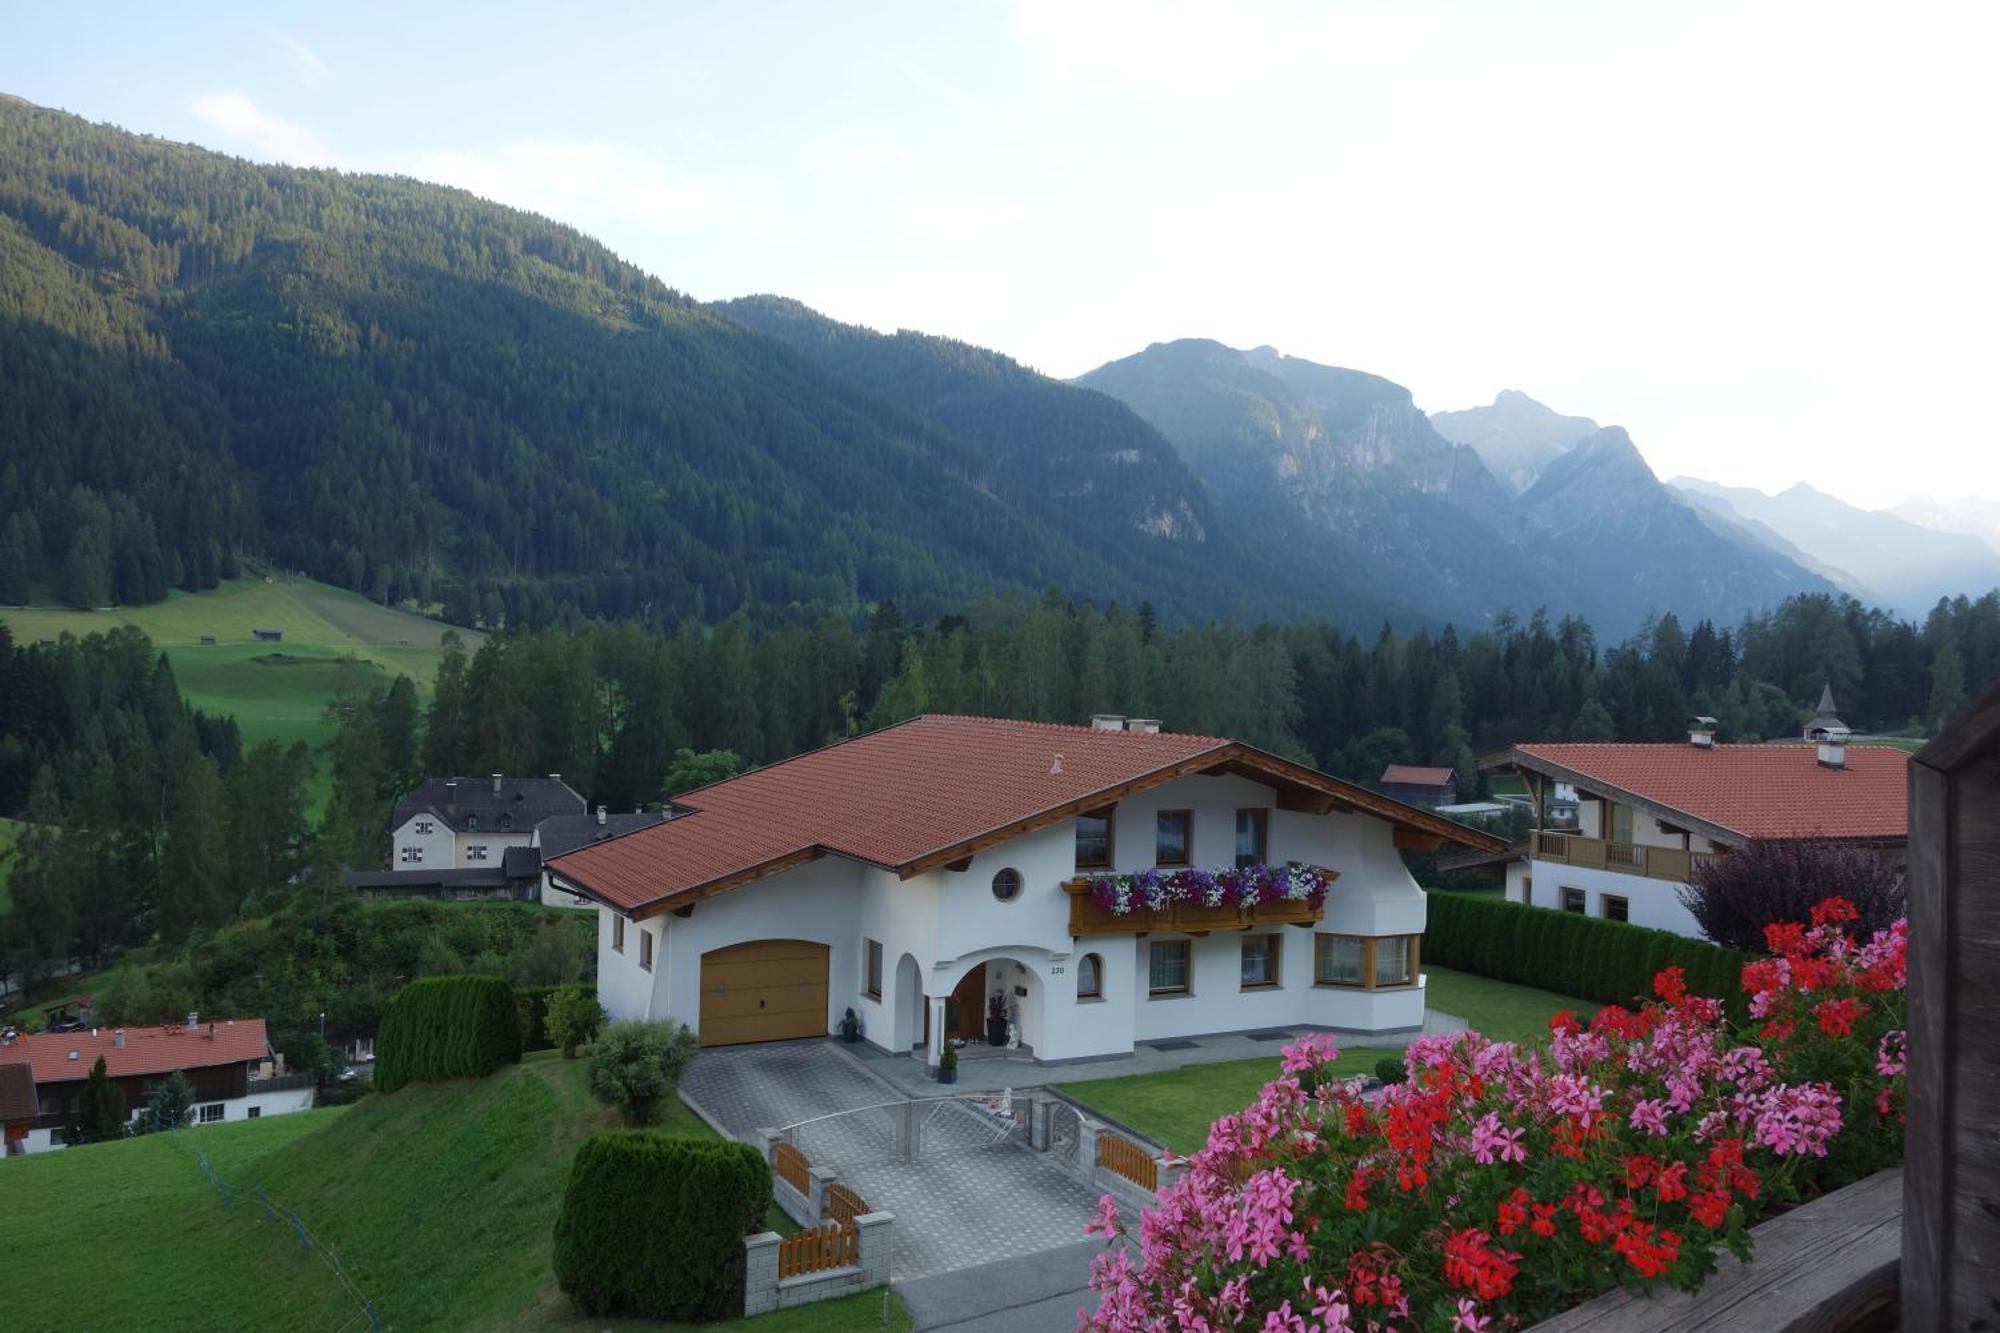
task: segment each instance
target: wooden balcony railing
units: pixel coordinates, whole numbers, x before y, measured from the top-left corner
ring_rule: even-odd
[[[1537,860],[1632,874],[1679,883],[1688,883],[1695,867],[1708,859],[1708,854],[1684,851],[1680,849],[1625,843],[1542,830],[1534,833],[1533,858]]]
[[[1124,914],[1116,914],[1098,904],[1091,895],[1091,879],[1079,876],[1061,886],[1069,896],[1071,937],[1112,934],[1144,934],[1160,930],[1196,934],[1280,924],[1311,925],[1320,920],[1325,911],[1304,901],[1287,901],[1248,907],[1230,906],[1214,907],[1177,902],[1157,912],[1139,906]]]

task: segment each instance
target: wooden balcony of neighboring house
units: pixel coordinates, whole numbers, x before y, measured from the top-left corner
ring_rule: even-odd
[[[1115,913],[1098,903],[1092,895],[1093,876],[1081,875],[1061,885],[1069,897],[1071,937],[1120,934],[1144,935],[1157,931],[1204,935],[1217,931],[1246,930],[1253,927],[1286,924],[1308,927],[1317,923],[1324,916],[1324,905],[1317,908],[1307,901],[1286,901],[1248,906],[1211,907],[1192,903],[1173,903],[1158,911],[1136,905],[1127,913]],[[1337,871],[1323,870],[1329,882],[1337,877]]]
[[[251,1095],[312,1087],[316,1085],[316,1074],[311,1071],[291,1071],[261,1075],[252,1070],[247,1079],[247,1090]]]
[[[1679,849],[1620,842],[1539,829],[1533,835],[1531,852],[1534,860],[1630,874],[1679,883],[1688,883],[1694,868],[1708,859],[1710,854],[1692,852]]]

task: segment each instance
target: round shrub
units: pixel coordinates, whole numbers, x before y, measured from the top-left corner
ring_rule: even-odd
[[[628,1019],[610,1023],[592,1045],[589,1079],[590,1091],[600,1101],[619,1108],[628,1125],[641,1126],[656,1123],[666,1101],[674,1094],[680,1080],[699,1049],[696,1035],[677,1021]]]
[[[587,984],[517,987],[515,992],[522,1025],[524,1051],[551,1049],[560,1044],[547,1026],[550,1010],[556,998],[564,993],[578,993],[595,998],[595,986]]]
[[[592,990],[584,987],[562,988],[549,999],[546,1020],[547,1037],[561,1050],[564,1059],[575,1059],[578,1046],[590,1043],[596,1038],[604,1023],[605,1012]]]
[[[1406,1081],[1407,1073],[1404,1061],[1396,1057],[1384,1057],[1376,1062],[1374,1068],[1375,1076],[1385,1085],[1399,1084]]]
[[[520,1061],[522,1034],[512,989],[503,979],[491,976],[439,976],[420,979],[403,988],[386,1004],[377,1036],[374,1081],[379,1092],[390,1093],[410,1082],[486,1076],[504,1064]]]
[[[559,1286],[584,1314],[594,1317],[624,1315],[666,1320],[699,1321],[741,1316],[745,1261],[743,1237],[759,1230],[772,1198],[771,1170],[755,1149],[737,1142],[693,1139],[640,1130],[611,1130],[592,1136],[577,1152],[554,1231],[554,1263]]]

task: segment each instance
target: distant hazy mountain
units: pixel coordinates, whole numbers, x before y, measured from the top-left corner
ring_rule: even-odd
[[[1773,497],[1751,488],[1726,486],[1693,478],[1676,478],[1674,485],[1686,491],[1702,493],[1728,503],[1739,515],[1763,524],[1818,561],[1848,572],[1864,591],[1904,614],[1921,615],[1941,596],[1982,593],[2000,584],[2000,555],[1970,534],[1934,531],[1891,512],[1860,509],[1801,482]]]
[[[1618,623],[1621,607],[1626,621],[1647,610],[1674,609],[1684,620],[1694,613],[1732,622],[1748,612],[1772,606],[1794,593],[1832,590],[1833,584],[1752,538],[1719,527],[1659,481],[1622,427],[1602,428],[1551,461],[1514,505],[1531,543],[1561,559],[1565,572],[1551,603],[1585,609],[1595,622]]]
[[[1815,559],[1763,522],[1744,517],[1727,500],[1711,494],[1674,485],[1672,489],[1676,496],[1692,506],[1712,527],[1733,539],[1760,545],[1777,552],[1859,599],[1874,604],[1881,604],[1882,599],[1848,571]]]
[[[1554,459],[1600,428],[1589,418],[1564,416],[1518,390],[1502,390],[1490,406],[1431,413],[1432,424],[1443,437],[1474,449],[1496,477],[1516,495],[1528,489]]]
[[[1889,511],[1929,529],[1975,536],[1985,543],[2000,555],[2000,502],[1970,495],[1953,501],[1939,501],[1927,496],[1918,496],[1896,506]]]
[[[1524,612],[1540,605],[1588,616],[1609,641],[1623,637],[1657,611],[1732,621],[1799,591],[1826,591],[1832,584],[1743,532],[1701,515],[1658,482],[1622,430],[1594,430],[1550,454],[1535,485],[1514,498],[1469,445],[1449,441],[1415,407],[1407,390],[1375,375],[1318,365],[1264,348],[1241,352],[1210,341],[1190,340],[1154,346],[1085,375],[1079,382],[1120,398],[1175,444],[1214,494],[1223,520],[1274,535],[1290,557],[1335,569],[1346,584],[1424,608],[1437,618],[1478,624],[1505,607]],[[1513,438],[1550,439],[1565,419],[1521,395],[1504,395],[1495,409],[1475,409],[1473,425],[1497,412],[1519,424]]]
[[[1276,561],[1323,571],[1330,594],[1347,591],[1417,608],[1434,619],[1481,624],[1504,607],[1528,608],[1540,586],[1529,561],[1506,536],[1508,495],[1471,450],[1439,437],[1403,387],[1374,375],[1288,358],[1266,347],[1243,352],[1205,339],[1159,344],[1091,372],[1077,382],[1123,401],[1173,443],[1210,489],[1226,523],[1265,536]]]

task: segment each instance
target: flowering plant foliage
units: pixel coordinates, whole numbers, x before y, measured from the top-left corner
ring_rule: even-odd
[[[1816,908],[1812,926],[1773,928],[1775,956],[1744,969],[1758,1026],[1730,1031],[1719,1000],[1689,994],[1677,966],[1655,977],[1656,997],[1631,1010],[1609,1006],[1588,1024],[1558,1014],[1548,1045],[1519,1046],[1465,1033],[1419,1037],[1405,1053],[1409,1081],[1364,1094],[1328,1076],[1333,1040],[1317,1034],[1286,1048],[1279,1077],[1245,1110],[1215,1122],[1206,1145],[1140,1221],[1137,1250],[1115,1242],[1092,1264],[1099,1307],[1081,1318],[1084,1329],[1107,1330],[1507,1330],[1548,1317],[1608,1288],[1699,1287],[1723,1249],[1749,1257],[1748,1228],[1765,1205],[1844,1181],[1828,1169],[1843,1158],[1864,1165],[1901,1152],[1903,924],[1860,941],[1847,938],[1838,901]],[[1117,1242],[1128,1231],[1108,1195],[1091,1230]]]
[[[1261,864],[1212,870],[1197,868],[1173,870],[1149,869],[1132,874],[1099,875],[1090,879],[1092,901],[1115,915],[1124,915],[1136,910],[1161,910],[1178,902],[1210,907],[1251,906],[1288,901],[1305,901],[1316,909],[1323,905],[1332,879],[1321,867],[1299,864],[1277,866]]]

